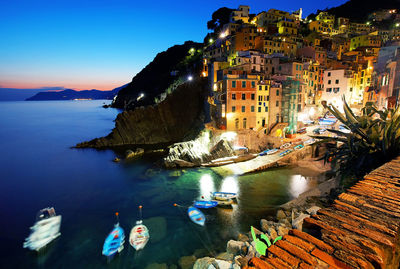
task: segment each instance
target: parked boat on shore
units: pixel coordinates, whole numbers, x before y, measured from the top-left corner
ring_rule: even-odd
[[[259,152],[259,156],[271,155],[277,152],[279,150],[275,148],[276,149],[270,149],[263,151],[260,153]]]
[[[31,233],[25,240],[23,247],[32,250],[39,251],[48,244],[62,234],[58,231],[60,231],[61,219],[61,215],[57,216],[53,207],[45,208],[39,211],[37,215],[35,224],[31,228]]]

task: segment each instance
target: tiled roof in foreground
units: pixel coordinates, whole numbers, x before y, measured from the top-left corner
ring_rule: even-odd
[[[370,268],[399,268],[400,249],[399,244],[400,206],[400,156],[375,170],[364,177],[364,179],[340,195],[331,207],[319,210],[317,214],[309,218],[305,219],[303,227],[308,233],[297,230],[290,230],[289,234],[268,249],[266,256],[250,259],[248,268]]]

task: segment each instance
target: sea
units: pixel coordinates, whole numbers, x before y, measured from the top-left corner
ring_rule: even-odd
[[[130,162],[112,162],[118,154],[111,150],[79,149],[73,148],[77,143],[106,135],[112,130],[119,109],[101,107],[106,100],[89,101],[22,101],[0,102],[0,268],[178,268],[183,256],[199,257],[219,254],[225,251],[227,241],[236,238],[240,233],[247,234],[252,225],[260,229],[260,219],[271,217],[276,213],[277,207],[316,185],[322,175],[305,169],[293,168],[275,169],[260,173],[241,176],[220,177],[209,168],[193,168],[181,170],[166,170],[160,165],[159,156],[150,156]],[[61,235],[38,254],[23,248],[24,239],[28,236],[38,211],[47,207],[54,207],[57,214],[62,215]],[[238,192],[238,199],[231,209],[219,208],[202,210],[206,217],[206,225],[202,227],[195,224],[188,218],[187,209],[196,199],[208,199],[213,191]],[[115,212],[119,212],[119,222],[126,235],[125,249],[111,260],[101,255],[104,240],[117,221]],[[141,204],[143,222],[150,230],[150,240],[143,250],[136,252],[128,243],[129,232],[140,217],[138,208]]]

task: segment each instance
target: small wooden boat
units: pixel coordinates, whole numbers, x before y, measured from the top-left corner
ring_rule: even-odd
[[[194,207],[199,208],[212,208],[217,206],[218,204],[218,202],[214,201],[195,201],[193,205]]]
[[[213,192],[212,194],[212,198],[215,200],[223,200],[236,199],[237,195],[236,193],[224,192]]]
[[[142,206],[139,206],[140,214],[140,220],[136,222],[136,224],[131,230],[129,240],[130,245],[136,250],[140,250],[143,249],[149,240],[150,237],[148,228],[144,225],[141,223],[143,223],[141,213]]]
[[[61,215],[56,215],[55,211],[53,207],[49,208],[41,209],[37,215],[35,224],[31,228],[31,233],[27,239],[26,237],[23,247],[32,250],[39,251],[56,238],[61,235],[60,231],[61,219]]]
[[[270,149],[266,150],[260,153],[259,156],[270,155],[275,153],[279,150],[277,149]]]
[[[103,247],[102,254],[107,257],[111,258],[112,257],[118,252],[118,253],[122,251],[124,247],[123,245],[124,245],[125,236],[123,228],[119,226],[119,222],[117,222],[114,227],[114,228],[109,234],[106,238]],[[118,211],[116,215],[118,219]]]
[[[286,150],[280,153],[279,156],[283,157],[284,156],[285,156],[293,151],[292,149],[287,149],[289,150]]]
[[[205,219],[206,221],[204,214],[198,209],[192,206],[190,206],[187,211],[188,213],[189,218],[195,223],[199,225],[204,226],[205,224]]]
[[[298,150],[303,148],[305,147],[301,144],[300,144],[296,146],[295,145],[294,150]]]
[[[228,200],[222,200],[214,201],[218,203],[218,207],[232,208],[232,204],[235,202],[231,199],[226,199]]]

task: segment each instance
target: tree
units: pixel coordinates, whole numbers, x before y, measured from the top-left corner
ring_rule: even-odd
[[[314,137],[320,139],[319,143],[332,142],[337,145],[328,150],[324,157],[326,161],[331,159],[333,168],[338,170],[342,176],[342,179],[356,178],[360,178],[373,169],[396,157],[400,154],[400,106],[393,109],[378,110],[374,105],[368,105],[363,108],[360,116],[355,115],[343,97],[343,104],[344,114],[332,106],[325,106],[344,126],[342,126],[350,132],[329,129],[328,131],[336,135],[335,137],[324,136]],[[347,182],[341,182],[348,186],[355,181]]]
[[[207,24],[207,28],[217,33],[222,29],[223,25],[229,22],[231,13],[234,10],[226,7],[222,7],[215,11],[212,15],[212,20],[208,21]]]

